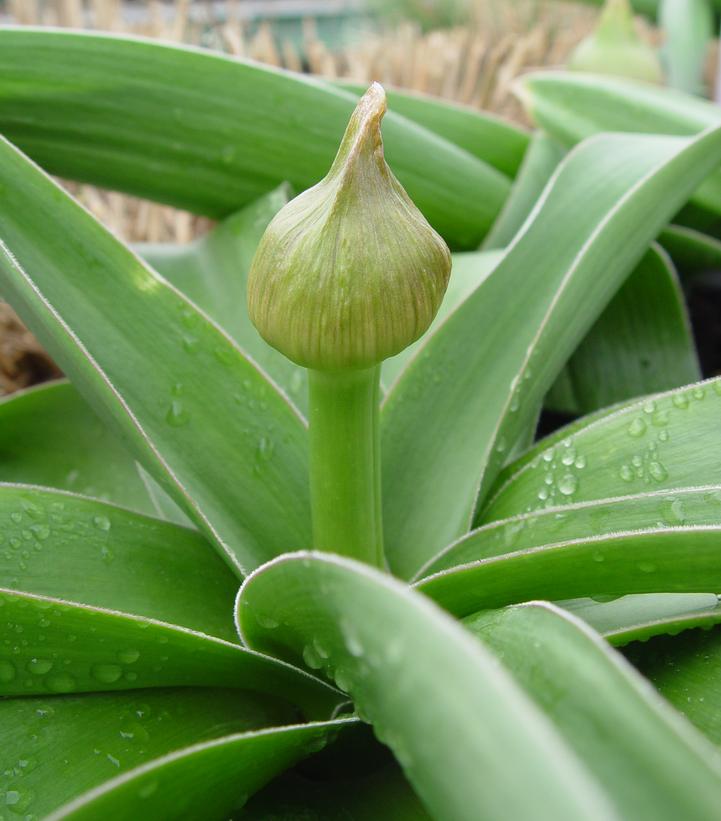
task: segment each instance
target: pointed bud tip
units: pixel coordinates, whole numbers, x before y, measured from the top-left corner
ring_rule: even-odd
[[[285,206],[270,223],[258,247],[248,278],[248,307],[251,320],[268,343],[299,364],[319,370],[337,370],[370,367],[395,354],[414,342],[430,325],[443,299],[450,272],[450,252],[442,239],[426,221],[387,166],[383,154],[380,124],[386,109],[386,94],[381,84],[373,83],[357,103],[328,176]]]

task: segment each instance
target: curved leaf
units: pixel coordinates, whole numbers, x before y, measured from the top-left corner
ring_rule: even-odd
[[[620,496],[628,496],[651,490],[663,490],[720,483],[721,475],[718,454],[721,447],[721,429],[717,423],[721,403],[721,379],[714,379],[637,402],[576,428],[560,442],[548,443],[542,441],[516,465],[510,465],[499,479],[496,490],[482,514],[482,520],[488,521],[546,507]]]
[[[543,131],[538,131],[533,134],[514,183],[501,211],[484,241],[483,246],[486,250],[503,248],[509,244],[521,228],[537,202],[553,173],[567,152],[559,143]]]
[[[482,499],[513,446],[533,422],[543,397],[556,375],[657,232],[709,170],[721,160],[721,128],[692,141],[621,135],[605,135],[580,146],[564,160],[532,217],[495,269],[423,345],[385,400],[382,417],[384,514],[387,555],[395,572],[409,576],[432,555],[469,528],[480,493]],[[578,209],[579,196],[585,197],[586,208]]]
[[[702,378],[683,295],[671,259],[661,247],[653,244],[575,351],[567,366],[567,376],[574,396],[573,409],[574,413],[587,413],[624,400],[689,384]]]
[[[485,614],[466,620],[466,625],[497,654],[536,703],[551,718],[561,734],[605,788],[621,818],[696,819],[700,821],[714,817],[721,803],[721,759],[709,744],[650,688],[625,660],[582,623],[549,604],[532,603]]]
[[[666,250],[671,257],[683,280],[690,280],[700,274],[721,270],[721,241],[704,233],[685,226],[671,225],[662,232],[659,238],[659,242]]]
[[[307,387],[306,370],[296,365],[266,343],[248,318],[246,292],[247,274],[258,243],[270,220],[291,198],[289,187],[284,185],[228,217],[206,235],[188,245],[162,244],[144,244],[136,246],[136,250],[151,266],[192,300],[236,340],[241,348],[283,388],[297,406],[305,412],[307,404]]]
[[[40,596],[0,589],[0,607],[3,643],[0,647],[0,695],[38,695],[177,686],[206,686],[235,687],[275,695],[302,706],[311,713],[327,714],[338,700],[338,693],[319,681],[288,665],[226,641],[163,622]]]
[[[117,36],[20,27],[0,29],[0,130],[52,173],[153,199],[214,217],[227,215],[287,180],[301,191],[318,181],[328,170],[356,101],[354,96],[311,78],[193,48]],[[495,169],[414,123],[391,113],[383,123],[388,162],[419,208],[452,246],[476,248],[508,193],[509,181]]]
[[[721,621],[721,606],[718,595],[714,593],[685,593],[675,594],[661,593],[623,596],[610,601],[583,599],[559,602],[562,607],[582,619],[602,635],[611,645],[619,647],[637,641],[645,641],[656,635],[669,634],[674,636],[683,631],[696,627],[710,628]]]
[[[419,578],[464,564],[555,543],[592,539],[597,536],[655,528],[686,526],[721,526],[721,484],[701,487],[685,487],[673,490],[641,492],[621,497],[599,499],[543,509],[489,522],[450,545],[417,573]],[[571,453],[568,448],[566,460],[572,462]]]
[[[235,639],[231,609],[238,585],[236,577],[199,533],[90,499],[34,487],[0,484],[0,578],[6,588],[165,621],[226,639]]]
[[[56,382],[38,386],[0,399],[0,481],[50,486],[117,503],[145,513],[153,514],[157,512],[139,475],[134,461],[122,444],[103,424],[70,384],[64,382]]]
[[[238,599],[238,628],[248,644],[306,664],[333,677],[373,725],[378,737],[389,745],[432,816],[457,820],[533,817],[541,805],[547,818],[611,817],[595,785],[503,669],[460,625],[402,584],[359,563],[326,554],[304,553],[283,557],[263,567],[246,580]]]
[[[700,730],[717,745],[721,745],[721,635],[721,628],[716,626],[711,629],[688,631],[679,636],[659,636],[644,643],[636,643],[626,648],[625,652],[630,661],[646,676],[665,698],[681,712]]]
[[[280,772],[324,747],[329,737],[353,723],[354,719],[340,720],[266,729],[227,736],[172,752],[105,783],[61,808],[48,817],[48,821],[67,819],[93,821],[98,818],[120,821],[130,818],[201,818],[208,821],[225,821],[233,811],[241,808],[249,796],[263,786]]]
[[[456,615],[464,616],[482,609],[496,608],[533,599],[558,600],[582,597],[613,596],[635,593],[714,591],[721,588],[721,563],[719,557],[721,526],[669,527],[606,534],[529,548],[463,565],[428,577],[416,584],[416,588]]]
[[[3,730],[3,743],[0,749],[0,804],[9,814],[21,817],[43,817],[77,795],[143,763],[186,745],[204,742],[217,737],[292,720],[292,712],[270,698],[232,690],[179,688],[174,690],[151,690],[123,693],[0,700],[0,720]]]
[[[524,76],[519,82],[517,90],[534,121],[566,145],[572,145],[591,135],[609,131],[659,134],[690,135],[721,124],[721,110],[710,102],[667,88],[614,77],[588,74],[579,72],[541,71]],[[721,213],[721,172],[716,171],[697,181],[703,183],[693,195],[692,201],[716,214]]]
[[[395,88],[387,88],[387,95],[390,109],[435,133],[510,177],[514,177],[518,171],[529,144],[529,135],[517,125],[494,114],[421,93]],[[360,96],[365,90],[365,85],[338,79],[332,85]]]
[[[4,141],[0,143],[0,182],[5,194],[0,211],[0,290],[48,349],[93,408],[120,433],[131,452],[182,508],[208,533],[236,572],[243,572],[278,552],[309,543],[310,521],[307,481],[306,429],[300,417],[259,369],[213,324],[184,297],[139,260],[12,145]]]

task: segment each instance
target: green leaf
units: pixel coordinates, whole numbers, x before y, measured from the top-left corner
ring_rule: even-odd
[[[630,661],[647,677],[666,699],[682,713],[715,744],[721,745],[721,636],[721,629],[717,626],[712,629],[688,631],[679,636],[660,636],[643,643],[636,643],[626,648],[625,652]]]
[[[270,220],[290,200],[290,189],[284,185],[230,216],[205,236],[188,245],[162,244],[144,244],[136,246],[138,253],[157,271],[187,296],[221,326],[239,345],[290,397],[295,405],[305,412],[307,404],[307,387],[306,370],[294,364],[264,341],[248,317],[246,292],[247,276],[257,245]]]
[[[490,654],[461,627],[431,603],[388,576],[359,563],[326,554],[303,553],[282,557],[259,570],[246,581],[238,598],[238,628],[248,644],[324,671],[349,693],[360,712],[373,724],[376,733],[392,750],[432,816],[457,820],[532,818],[543,805],[545,818],[610,818],[604,798],[543,717],[534,708]]]
[[[721,470],[717,456],[721,441],[718,417],[721,406],[721,379],[715,379],[648,398],[577,427],[560,441],[541,442],[516,464],[508,466],[482,515],[484,521],[506,518],[522,511],[533,511],[549,506],[638,494],[647,490],[664,490],[720,483]]]
[[[610,601],[582,599],[559,602],[562,607],[585,621],[611,644],[618,647],[637,641],[645,641],[653,636],[667,633],[673,635],[695,627],[710,627],[721,622],[721,607],[717,593],[687,593],[673,594],[663,593],[659,594],[643,594],[623,596]]]
[[[521,228],[541,195],[551,176],[566,153],[564,148],[558,142],[543,131],[538,131],[533,134],[519,171],[506,202],[483,243],[484,249],[500,249],[508,245]]]
[[[666,228],[659,237],[659,242],[666,250],[671,257],[683,281],[691,280],[698,275],[721,269],[721,241],[691,228],[683,226],[671,225]]]
[[[427,333],[432,334],[440,327],[448,316],[461,305],[464,300],[476,289],[498,264],[503,255],[503,251],[488,251],[486,252],[462,252],[453,254],[450,280],[440,308]],[[425,335],[395,356],[382,362],[382,384],[389,390],[425,343]]]
[[[420,93],[393,88],[386,88],[388,102],[391,110],[435,133],[510,177],[514,177],[519,170],[529,143],[528,133],[509,121],[490,113]],[[336,87],[360,96],[367,88],[362,84],[342,80],[332,82]]]
[[[713,819],[721,802],[721,761],[707,742],[656,694],[622,657],[607,646],[593,631],[552,605],[535,603],[484,614],[466,620],[466,625],[497,654],[540,708],[552,719],[559,732],[604,787],[621,818],[688,819]]]
[[[661,0],[659,7],[659,25],[665,35],[662,53],[667,81],[670,87],[692,94],[703,94],[705,90],[705,75],[708,53],[715,33],[714,16],[709,0]]]
[[[653,244],[578,347],[567,366],[574,399],[573,408],[576,413],[587,413],[624,400],[681,386],[700,380],[701,374],[684,299],[673,264],[665,251]]]
[[[250,359],[183,296],[155,274],[8,142],[0,142],[0,182],[6,194],[0,212],[0,289],[100,416],[119,432],[131,453],[217,545],[239,574],[282,551],[310,543],[310,521],[307,482],[306,430],[302,419]]]
[[[116,437],[108,430],[71,385],[65,382],[55,382],[26,390],[0,400],[0,481],[7,482],[44,485],[75,492],[123,505],[145,513],[157,512],[139,475],[134,461]]]
[[[338,699],[338,694],[319,681],[290,666],[228,642],[177,626],[141,617],[24,593],[0,589],[0,604],[3,620],[3,644],[0,650],[0,696],[26,696],[176,686],[210,686],[235,687],[275,695],[302,706],[307,712],[327,714]]]
[[[721,570],[718,559],[718,546],[721,535],[721,525],[707,526],[650,527],[643,530],[618,532],[545,544],[469,563],[437,573],[418,582],[415,587],[457,616],[464,616],[482,609],[494,608],[534,599],[559,600],[583,597],[614,596],[637,593],[714,591],[721,588]]]
[[[577,148],[563,163],[534,215],[491,274],[425,342],[384,401],[382,419],[384,509],[387,555],[392,568],[400,575],[410,575],[439,550],[469,529],[478,499],[482,499],[516,441],[527,432],[553,379],[653,238],[702,177],[721,160],[721,133],[721,129],[693,140],[606,134]],[[585,208],[578,209],[579,197],[584,198]]]
[[[179,748],[208,741],[225,735],[289,721],[293,713],[273,699],[235,690],[185,688],[172,690],[163,689],[111,694],[87,694],[81,697],[25,698],[0,701],[0,719],[3,729],[3,744],[0,750],[0,803],[6,817],[43,817],[83,792],[138,766]],[[137,817],[150,817],[140,812]]]
[[[542,71],[526,75],[520,80],[517,90],[534,121],[566,145],[572,145],[594,134],[611,131],[658,134],[691,135],[721,124],[721,111],[718,106],[674,90],[612,77],[559,71]],[[698,179],[695,184],[703,183],[693,195],[692,201],[715,214],[721,213],[721,171],[716,171]]]
[[[285,769],[324,747],[329,737],[353,723],[354,719],[340,720],[266,729],[227,736],[174,751],[105,783],[63,807],[48,817],[48,821],[67,819],[92,821],[101,818],[111,821],[124,821],[129,818],[201,818],[208,821],[223,821],[242,807],[248,797]]]
[[[652,490],[616,497],[553,506],[492,521],[472,531],[445,549],[419,571],[416,579],[467,563],[518,552],[545,545],[584,540],[607,534],[684,526],[721,526],[721,484],[702,487],[683,487],[672,490]],[[582,462],[571,447],[561,449],[558,467],[565,469],[564,459],[575,468],[572,461]],[[543,460],[548,467],[545,476],[553,476],[550,462]]]
[[[131,38],[75,32],[22,28],[0,30],[0,130],[50,172],[217,217],[226,216],[287,180],[300,191],[317,182],[328,170],[356,101],[354,96],[310,78],[196,49]],[[391,113],[383,123],[388,163],[420,209],[452,246],[476,248],[509,192],[508,178],[477,158],[410,121]]]
[[[0,577],[5,588],[157,619],[230,640],[235,636],[232,618],[233,601],[237,590],[237,579],[208,543],[198,532],[140,515],[114,506],[62,492],[26,486],[0,484]]]

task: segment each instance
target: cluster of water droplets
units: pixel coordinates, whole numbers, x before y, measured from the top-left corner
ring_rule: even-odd
[[[58,500],[47,503],[21,498],[14,509],[0,516],[0,558],[4,567],[4,583],[6,587],[16,587],[22,584],[22,578],[31,567],[35,561],[46,562],[44,555],[47,546],[54,548],[65,543],[70,539],[91,539],[99,551],[99,556],[104,564],[110,564],[115,556],[103,537],[111,531],[111,522],[107,514],[95,513],[89,516],[73,510],[67,511],[65,502]]]

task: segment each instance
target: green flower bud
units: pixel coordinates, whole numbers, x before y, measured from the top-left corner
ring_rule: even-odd
[[[385,90],[375,82],[360,100],[350,120],[334,162],[326,178],[288,203],[272,220],[260,242],[248,277],[248,306],[250,318],[265,340],[296,363],[317,370],[339,370],[371,367],[406,348],[426,331],[440,306],[450,274],[450,251],[418,210],[385,162],[380,127],[386,109]]]
[[[567,67],[572,70],[614,75],[659,84],[663,82],[663,72],[659,58],[655,50],[640,38],[634,27],[633,14],[628,0],[606,0],[599,22],[594,32],[581,42],[576,48],[569,59]]]

